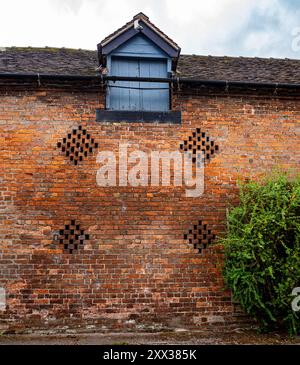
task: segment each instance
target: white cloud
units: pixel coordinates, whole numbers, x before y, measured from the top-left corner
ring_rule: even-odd
[[[178,43],[182,48],[182,53],[210,54],[219,55],[246,55],[289,57],[300,58],[300,54],[295,53],[292,48],[292,29],[300,25],[300,11],[295,0],[171,0],[24,0],[0,0],[0,46],[50,46],[95,49],[99,41],[129,20],[137,13],[141,11],[145,12],[153,22]]]

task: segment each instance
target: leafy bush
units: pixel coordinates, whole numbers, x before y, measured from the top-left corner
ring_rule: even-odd
[[[289,179],[282,175],[267,179],[263,183],[251,182],[240,184],[240,204],[228,212],[228,232],[221,242],[224,246],[225,252],[224,278],[228,286],[232,291],[234,299],[239,301],[246,312],[255,317],[263,330],[287,329],[290,334],[300,333],[300,312],[293,312],[291,305],[293,299],[292,292],[293,288],[300,287],[300,178]]]

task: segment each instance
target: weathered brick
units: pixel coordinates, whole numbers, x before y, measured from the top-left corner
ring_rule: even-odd
[[[173,107],[182,110],[182,125],[126,123],[95,123],[95,110],[105,106],[103,93],[54,89],[19,91],[11,89],[0,91],[0,153],[1,167],[0,206],[0,287],[6,288],[6,311],[1,310],[0,318],[33,327],[50,326],[49,317],[53,326],[95,325],[121,329],[126,327],[126,321],[134,317],[137,324],[151,324],[158,322],[168,327],[174,323],[191,327],[200,326],[241,325],[249,320],[237,315],[237,310],[230,299],[230,294],[224,287],[220,265],[224,258],[221,245],[211,246],[199,252],[183,238],[185,232],[200,219],[205,220],[217,236],[223,232],[226,209],[230,203],[236,203],[238,190],[236,183],[239,178],[258,178],[275,167],[298,170],[300,159],[299,140],[300,100],[294,97],[276,98],[251,95],[224,96],[202,95],[192,90],[184,90],[173,95]],[[79,125],[86,129],[99,145],[98,150],[117,150],[119,141],[128,141],[131,145],[147,152],[154,150],[175,150],[197,128],[203,129],[219,146],[219,151],[205,168],[205,194],[198,198],[186,198],[184,188],[164,187],[125,187],[101,188],[96,185],[96,150],[75,166],[56,145]],[[73,220],[89,235],[80,249],[72,254],[65,252],[54,237]],[[45,315],[35,315],[42,310]]]

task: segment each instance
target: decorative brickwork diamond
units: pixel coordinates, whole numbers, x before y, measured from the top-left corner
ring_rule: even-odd
[[[215,240],[215,236],[212,232],[208,227],[207,223],[199,219],[198,223],[193,225],[193,228],[189,229],[189,231],[188,232],[184,234],[184,240],[188,241],[189,243],[193,245],[194,249],[198,249],[199,253],[201,253],[202,249],[206,249],[208,245],[209,245]]]
[[[98,143],[96,143],[89,133],[82,126],[78,126],[78,128],[71,130],[73,131],[66,136],[63,140],[58,142],[57,147],[61,149],[61,150],[70,160],[72,162],[76,165],[90,154],[92,154],[94,150],[98,148]]]
[[[79,222],[78,224],[75,220],[71,220],[70,223],[65,225],[63,229],[59,230],[59,234],[57,240],[58,240],[60,245],[62,245],[65,252],[71,254],[75,251],[79,250],[83,246],[85,241],[89,240],[90,238],[89,234],[85,234],[85,230],[81,228]]]
[[[203,162],[207,162],[214,157],[215,153],[219,151],[219,146],[215,144],[215,143],[212,139],[211,141],[209,136],[207,136],[206,132],[201,131],[201,128],[196,128],[196,130],[185,140],[180,144],[180,150],[191,153],[193,163],[195,163],[198,156]]]

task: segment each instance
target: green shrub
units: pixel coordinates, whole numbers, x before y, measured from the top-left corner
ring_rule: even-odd
[[[239,301],[246,312],[256,318],[262,329],[267,330],[287,329],[290,334],[300,333],[300,312],[293,312],[291,305],[293,298],[291,294],[294,287],[300,287],[300,177],[289,180],[286,176],[275,176],[261,183],[251,182],[240,184],[240,204],[229,212],[227,217],[228,229],[226,236],[220,240],[224,246],[225,252],[224,278],[228,286],[232,291],[234,299]]]

